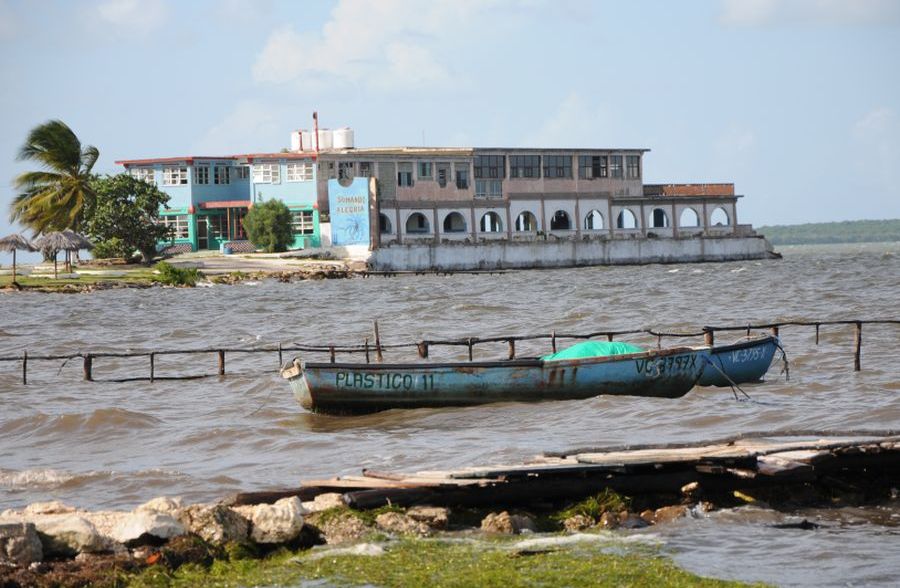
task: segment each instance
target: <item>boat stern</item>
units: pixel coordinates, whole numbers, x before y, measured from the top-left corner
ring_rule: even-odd
[[[294,358],[290,363],[282,367],[281,372],[281,376],[288,381],[295,397],[302,407],[308,410],[312,410],[314,404],[313,399],[306,380],[302,362],[298,358]]]

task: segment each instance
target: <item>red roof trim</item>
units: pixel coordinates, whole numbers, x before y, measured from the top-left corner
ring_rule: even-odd
[[[187,156],[185,157],[152,158],[129,160],[121,160],[115,161],[116,164],[125,166],[132,165],[142,165],[156,163],[177,163],[184,162],[188,164],[192,164],[194,160],[236,160],[237,156]]]
[[[251,204],[251,200],[234,200],[230,201],[212,201],[199,203],[199,209],[211,209],[234,208],[249,208]]]
[[[259,153],[243,154],[224,156],[193,156],[158,158],[151,158],[128,160],[119,160],[114,162],[118,165],[128,166],[137,165],[144,165],[158,163],[179,163],[183,162],[189,165],[193,164],[195,160],[225,160],[234,161],[246,159],[248,163],[256,159],[285,159],[289,160],[304,159],[316,159],[318,154],[312,153],[278,152],[276,153]]]

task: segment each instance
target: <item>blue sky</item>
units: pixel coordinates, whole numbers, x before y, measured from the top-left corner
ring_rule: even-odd
[[[695,1],[455,0],[219,1],[163,0],[0,1],[0,186],[0,234],[9,233],[10,181],[25,167],[13,159],[29,128],[53,117],[66,121],[84,141],[101,149],[97,171],[115,173],[117,159],[159,156],[208,155],[277,150],[289,144],[289,130],[310,126],[312,110],[319,110],[322,126],[352,126],[358,146],[429,145],[568,147],[646,147],[645,182],[734,182],[742,195],[738,221],[761,225],[871,218],[900,218],[900,2],[892,0],[713,0]]]

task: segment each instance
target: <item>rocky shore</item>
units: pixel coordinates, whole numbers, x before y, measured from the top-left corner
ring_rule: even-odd
[[[539,532],[578,533],[590,529],[636,528],[665,522],[709,510],[710,504],[679,504],[632,512],[628,500],[612,494],[573,505],[567,510],[544,514],[503,510],[479,511],[422,506],[405,509],[390,506],[370,511],[349,510],[340,494],[320,494],[314,500],[303,502],[296,496],[279,499],[271,504],[228,506],[224,503],[184,505],[178,498],[156,498],[129,511],[83,511],[60,502],[34,503],[20,510],[7,510],[0,513],[0,587],[50,586],[119,585],[155,566],[171,571],[189,563],[206,569],[215,562],[261,558],[279,548],[302,552],[317,545],[342,546],[358,545],[350,553],[382,549],[363,542],[375,536],[418,538],[483,535],[487,537]]]

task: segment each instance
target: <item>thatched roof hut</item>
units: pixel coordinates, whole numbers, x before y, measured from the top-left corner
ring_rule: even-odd
[[[26,238],[20,234],[15,233],[0,239],[0,251],[11,252],[13,257],[12,270],[12,283],[16,285],[16,254],[18,250],[31,251],[37,250],[32,243]]]

